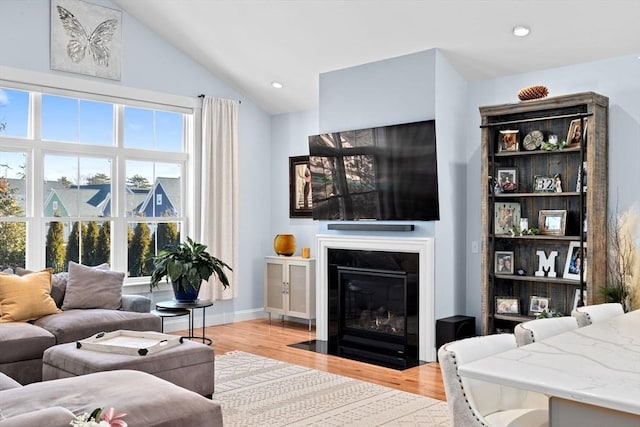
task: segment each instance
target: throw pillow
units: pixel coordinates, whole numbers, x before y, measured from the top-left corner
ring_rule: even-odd
[[[68,280],[69,274],[68,272],[61,272],[53,274],[52,279],[52,283],[51,296],[54,300],[57,306],[57,307],[61,308],[64,300],[64,297]],[[16,267],[16,273],[20,276],[34,272],[20,267]],[[99,265],[90,267],[93,268],[103,270],[109,270],[110,267],[108,263],[104,263]]]
[[[67,283],[66,290],[62,306],[62,310],[75,309],[104,308],[105,309],[119,309],[121,305],[122,287],[125,273],[106,270],[102,270],[78,264],[74,262],[69,262],[69,277]]]
[[[46,315],[60,312],[50,295],[51,285],[51,270],[47,269],[42,271],[21,276],[5,274],[0,274],[0,302],[1,312],[0,323],[15,322],[22,322],[31,320],[35,320]]]

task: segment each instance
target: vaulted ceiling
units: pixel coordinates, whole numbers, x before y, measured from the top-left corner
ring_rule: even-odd
[[[636,0],[262,0],[113,0],[115,4],[205,67],[212,73],[268,112],[274,114],[316,108],[318,101],[318,77],[321,73],[434,48],[440,49],[452,65],[468,80],[472,81],[632,54],[640,54],[640,1]],[[515,25],[527,25],[532,29],[529,36],[520,39],[511,34]],[[279,81],[285,86],[281,89],[273,89],[271,81]]]

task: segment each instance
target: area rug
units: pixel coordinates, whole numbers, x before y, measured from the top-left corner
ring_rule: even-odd
[[[282,426],[397,426],[401,427],[418,426],[450,427],[450,423],[446,403],[441,401],[342,376],[300,366],[239,351],[235,351],[215,357],[215,391],[213,400],[221,404],[225,426],[267,426],[271,427]]]

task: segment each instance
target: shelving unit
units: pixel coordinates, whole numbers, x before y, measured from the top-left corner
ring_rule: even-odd
[[[604,285],[606,278],[607,248],[607,143],[608,98],[589,92],[518,103],[481,107],[482,171],[482,203],[481,216],[483,241],[482,262],[482,330],[484,334],[512,330],[517,323],[535,318],[529,312],[530,297],[535,296],[549,299],[551,310],[569,316],[580,290],[586,291],[586,299],[579,303],[588,304],[598,301],[598,287]],[[556,212],[566,211],[565,231],[556,235],[520,235],[502,234],[512,223],[506,222],[507,226],[496,229],[495,214],[519,205],[522,218],[527,218],[530,228],[542,228],[538,221],[541,210]],[[523,145],[524,137],[534,131],[542,131],[546,143],[550,135],[557,135],[559,142],[567,140],[572,121],[577,121],[584,130],[581,143],[568,148],[549,150],[540,149],[526,150]],[[571,278],[563,277],[573,241],[573,253],[583,253],[587,265]],[[553,177],[560,175],[562,192],[534,192],[535,177]],[[517,186],[513,191],[495,192],[494,185],[500,174],[514,170]],[[519,306],[514,314],[496,314],[496,296],[517,299]],[[519,150],[507,151],[501,146],[503,136],[499,131],[518,130]],[[496,252],[513,262],[513,274],[496,273]],[[538,251],[543,251],[543,258],[553,259],[552,252],[557,252],[551,271],[542,269]],[[554,271],[557,277],[549,276]],[[544,275],[535,276],[536,271]]]

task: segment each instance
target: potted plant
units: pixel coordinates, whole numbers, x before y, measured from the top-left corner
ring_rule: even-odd
[[[188,236],[186,242],[175,244],[160,250],[157,255],[152,257],[154,265],[150,283],[150,290],[158,286],[161,279],[165,276],[167,282],[171,282],[174,290],[175,298],[178,302],[192,302],[196,300],[203,280],[208,280],[214,273],[226,289],[229,285],[229,281],[224,271],[225,268],[232,270],[227,264],[206,251],[207,246],[193,241]]]

